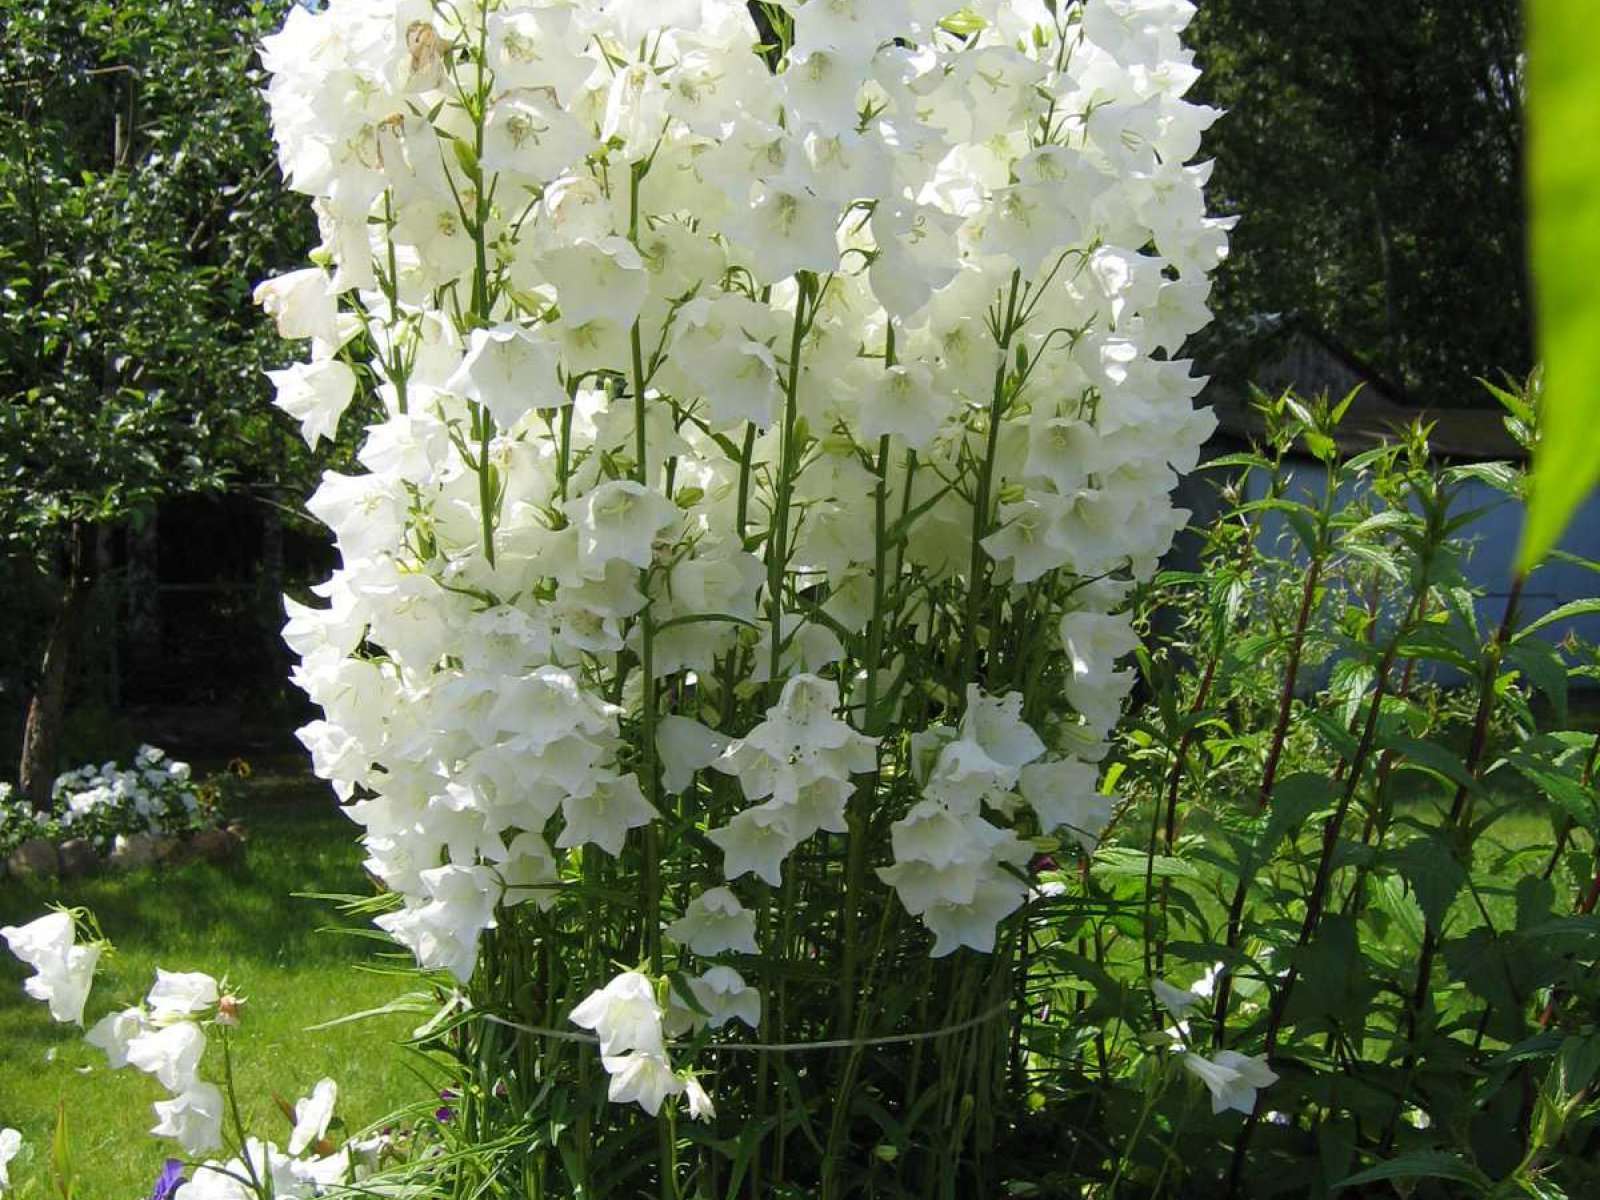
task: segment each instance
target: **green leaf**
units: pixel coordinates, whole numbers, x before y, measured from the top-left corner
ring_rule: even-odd
[[[1583,828],[1593,830],[1600,824],[1600,814],[1597,810],[1593,791],[1583,785],[1582,781],[1546,761],[1543,757],[1518,750],[1507,756],[1508,764],[1544,794],[1551,801]]]
[[[1559,725],[1565,725],[1567,718],[1567,668],[1556,647],[1540,639],[1513,644],[1506,652],[1505,662],[1519,670],[1551,703],[1554,721]]]
[[[75,1186],[65,1101],[58,1102],[56,1118],[51,1143],[50,1156],[52,1178],[60,1200],[72,1200],[75,1193]]]
[[[1567,1038],[1562,1045],[1559,1058],[1564,1091],[1567,1096],[1573,1096],[1583,1091],[1600,1072],[1600,1035],[1590,1034],[1586,1036],[1572,1036]]]
[[[1389,876],[1377,880],[1371,887],[1372,906],[1388,923],[1387,936],[1375,939],[1374,953],[1376,957],[1397,961],[1403,956],[1413,954],[1420,946],[1426,933],[1420,907],[1414,897],[1405,893],[1400,879]]]
[[[1592,0],[1530,0],[1527,10],[1529,36],[1528,127],[1532,276],[1534,281],[1540,356],[1544,365],[1543,425],[1518,563],[1528,571],[1554,547],[1569,520],[1600,477],[1600,451],[1595,432],[1600,426],[1600,290],[1594,287],[1594,269],[1600,262],[1600,71],[1600,29]]]
[[[1133,877],[1144,878],[1148,867],[1152,876],[1158,878],[1199,878],[1198,872],[1192,865],[1178,858],[1156,855],[1152,861],[1144,851],[1128,847],[1108,847],[1098,852],[1091,867],[1091,873],[1094,877],[1109,879]]]
[[[1258,860],[1264,861],[1274,852],[1284,837],[1289,836],[1313,815],[1332,806],[1334,799],[1333,783],[1326,774],[1300,772],[1284,777],[1275,784],[1271,799],[1270,818],[1257,849]]]
[[[1345,914],[1336,914],[1325,917],[1314,939],[1307,945],[1291,952],[1301,974],[1302,985],[1293,992],[1288,1006],[1286,1020],[1292,1025],[1311,1018],[1330,1017],[1352,1025],[1360,1022],[1369,1009],[1374,986],[1368,976],[1366,962],[1361,952],[1356,922]]]
[[[1443,919],[1466,879],[1466,870],[1443,837],[1436,835],[1414,840],[1384,857],[1411,886],[1417,902],[1429,924],[1435,929],[1442,928]]]
[[[1513,642],[1518,642],[1551,624],[1581,616],[1600,613],[1600,598],[1585,598],[1564,604],[1529,623],[1516,632],[1512,639]]]
[[[1336,1187],[1343,1188],[1388,1180],[1428,1178],[1441,1179],[1466,1184],[1474,1188],[1477,1195],[1487,1194],[1493,1183],[1482,1171],[1453,1154],[1437,1151],[1424,1151],[1401,1156],[1342,1180]]]
[[[1380,748],[1392,751],[1403,758],[1398,765],[1400,770],[1417,769],[1436,776],[1445,781],[1476,791],[1481,786],[1458,757],[1442,745],[1392,732],[1379,734],[1378,743]]]

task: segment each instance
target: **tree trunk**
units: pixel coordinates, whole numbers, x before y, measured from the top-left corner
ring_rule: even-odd
[[[93,594],[93,536],[81,525],[73,530],[61,602],[47,641],[38,682],[27,713],[20,766],[20,792],[36,810],[48,810],[51,806],[51,793],[56,773],[71,670]]]

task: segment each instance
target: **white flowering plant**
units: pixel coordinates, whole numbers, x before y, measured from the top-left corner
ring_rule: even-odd
[[[1179,38],[1195,7],[1186,0],[784,0],[338,0],[295,10],[262,50],[282,172],[317,211],[323,239],[308,267],[260,284],[256,298],[307,359],[274,375],[278,402],[315,444],[353,410],[367,427],[357,474],[327,473],[308,508],[332,530],[343,561],[312,604],[288,603],[296,681],[323,711],[299,736],[357,824],[392,905],[376,920],[452,993],[443,1042],[459,1064],[462,1152],[435,1166],[458,1192],[515,1170],[533,1194],[749,1186],[752,1195],[843,1195],[869,1169],[931,1196],[993,1175],[1037,856],[1088,854],[1115,807],[1099,767],[1134,680],[1129,600],[1185,522],[1170,495],[1213,426],[1181,346],[1200,327],[1230,222],[1206,216],[1200,136],[1217,113],[1183,98],[1198,74]],[[882,1097],[900,1114],[889,1155],[869,1155]]]
[[[47,812],[36,811],[8,785],[0,783],[0,852],[8,852],[30,838],[41,837],[56,842],[77,838],[88,840],[100,853],[110,853],[133,838],[180,838],[219,823],[213,800],[194,779],[191,765],[168,756],[161,748],[141,744],[127,766],[114,760],[82,766],[59,775],[52,786],[52,808]]]
[[[131,1067],[157,1080],[168,1096],[153,1103],[152,1135],[171,1140],[181,1157],[170,1160],[155,1188],[162,1200],[303,1200],[350,1192],[375,1172],[394,1141],[385,1133],[340,1137],[335,1116],[338,1085],[326,1077],[292,1107],[280,1101],[290,1128],[284,1146],[253,1131],[235,1085],[233,1039],[246,1014],[246,1001],[224,980],[199,971],[158,970],[153,984],[142,1001],[108,1011],[88,1028],[83,1040],[104,1053],[109,1069]],[[58,908],[24,925],[0,928],[10,952],[36,972],[23,986],[30,997],[46,1002],[54,1021],[82,1027],[97,968],[114,951],[88,910]],[[71,1193],[64,1109],[52,1151],[54,1173],[63,1195]],[[13,1129],[0,1134],[0,1191],[6,1186],[5,1163],[21,1142]]]

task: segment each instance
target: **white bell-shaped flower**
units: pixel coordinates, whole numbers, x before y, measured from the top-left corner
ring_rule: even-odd
[[[159,1122],[150,1130],[154,1136],[174,1138],[187,1156],[194,1157],[220,1148],[222,1144],[222,1124],[224,1113],[224,1097],[217,1085],[197,1080],[168,1100],[155,1102],[153,1106]]]
[[[668,925],[666,935],[699,955],[708,957],[729,951],[748,954],[757,954],[755,914],[743,906],[727,887],[716,887],[707,890],[691,899],[682,916]]]

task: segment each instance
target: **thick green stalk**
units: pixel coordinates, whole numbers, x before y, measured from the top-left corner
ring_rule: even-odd
[[[1220,646],[1209,660],[1198,690],[1189,712],[1190,724],[1181,735],[1168,781],[1164,836],[1164,854],[1170,858],[1174,853],[1177,831],[1180,787],[1185,766],[1197,732],[1197,721],[1209,700],[1222,652]],[[1164,974],[1168,929],[1168,914],[1170,902],[1170,877],[1162,876],[1159,898],[1160,906],[1152,977]],[[1147,891],[1151,882],[1147,879]]]
[[[848,807],[846,865],[843,895],[843,969],[839,998],[839,1019],[841,1031],[850,1027],[855,996],[861,895],[865,885],[867,814],[877,793],[880,776],[876,770],[859,781]],[[874,735],[879,727],[877,707],[885,622],[884,612],[887,557],[887,520],[890,435],[880,437],[876,465],[877,480],[874,490],[874,548],[873,601],[864,666],[866,674],[865,697],[859,724],[867,734]],[[894,366],[895,340],[892,320],[886,332],[885,369]]]
[[[809,273],[803,272],[797,277],[798,291],[792,329],[781,426],[778,471],[774,484],[775,492],[772,521],[767,544],[767,580],[769,617],[771,625],[770,670],[768,689],[775,700],[782,686],[782,647],[783,585],[788,555],[788,525],[794,477],[797,468],[795,443],[798,414],[798,396],[803,341],[808,321],[807,304],[814,304],[816,283]]]
[[[656,724],[659,699],[653,659],[654,621],[648,599],[650,570],[641,570],[640,587],[648,601],[640,614],[642,691],[640,759],[646,797],[654,810],[660,811],[661,797],[656,745]],[[644,945],[653,975],[661,971],[660,920],[661,893],[660,830],[653,820],[643,827],[644,877]],[[648,458],[645,382],[641,327],[637,318],[630,329],[631,385],[634,400],[636,481],[646,487],[651,486]],[[637,248],[639,223],[639,185],[647,167],[635,162],[630,173],[630,239]]]
[[[992,385],[984,459],[981,464],[973,506],[967,604],[959,660],[958,690],[975,678],[978,621],[983,610],[987,581],[985,553],[980,542],[988,534],[999,434],[1007,402],[1006,387],[1012,340],[1019,327],[1018,312],[1021,284],[1020,272],[1013,272],[1003,321],[997,328],[998,360]]]

